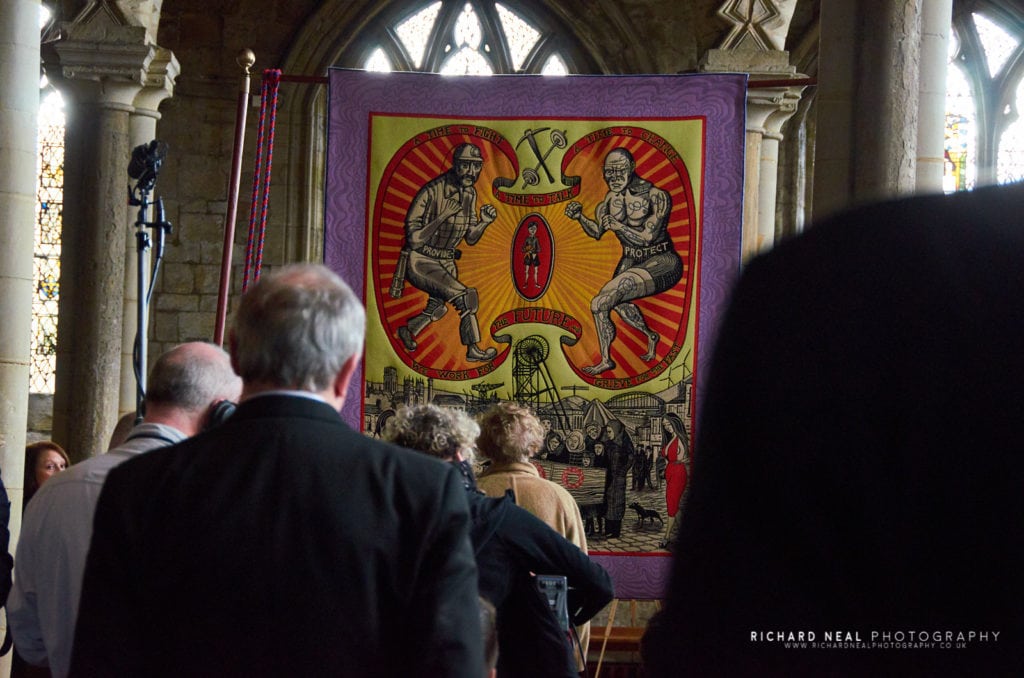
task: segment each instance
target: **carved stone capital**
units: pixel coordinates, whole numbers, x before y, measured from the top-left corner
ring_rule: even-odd
[[[698,70],[702,72],[745,72],[755,75],[776,78],[789,78],[795,76],[795,67],[790,65],[789,52],[780,50],[764,51],[734,50],[727,49],[712,49],[705,53],[698,65]]]
[[[748,122],[748,132],[751,128],[751,121],[756,119],[757,125],[764,136],[778,140],[782,139],[781,129],[784,124],[797,110],[803,88],[799,86],[761,88],[748,90],[747,100]]]
[[[723,39],[720,45],[721,49],[744,51],[771,51],[784,49],[785,41],[796,5],[796,0],[727,0],[718,10],[718,16],[732,24],[732,28]]]
[[[714,49],[705,54],[698,68],[701,72],[745,72],[749,74],[751,84],[761,80],[779,80],[803,78],[789,62],[789,52],[775,50],[771,51],[732,50]],[[804,87],[799,85],[772,87],[750,87],[747,92],[747,131],[766,135],[770,138],[781,139],[781,127],[796,111]]]
[[[172,52],[164,48],[156,47],[156,53],[151,62],[144,81],[144,86],[135,99],[134,104],[138,113],[159,117],[158,108],[163,100],[172,96],[176,79],[180,72],[180,65]]]
[[[73,98],[81,102],[129,110],[140,89],[146,85],[150,70],[159,50],[152,42],[149,32],[144,26],[131,24],[115,4],[93,0],[74,19],[61,25],[60,38],[49,45],[44,60],[48,75],[57,83],[63,82],[64,87]]]

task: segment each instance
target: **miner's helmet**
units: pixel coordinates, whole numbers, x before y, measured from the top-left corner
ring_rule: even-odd
[[[454,148],[452,157],[453,162],[464,161],[476,162],[483,163],[483,158],[480,148],[473,144],[469,143],[464,143]]]

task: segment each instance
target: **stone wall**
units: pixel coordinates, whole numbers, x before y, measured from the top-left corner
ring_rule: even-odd
[[[250,78],[252,96],[257,102],[263,68],[279,67],[291,75],[323,75],[330,65],[357,67],[376,28],[417,3],[370,0],[294,0],[283,4],[274,0],[114,0],[128,31],[145,29],[145,41],[173,54],[180,68],[171,97],[162,101],[155,136],[168,144],[169,152],[154,193],[165,200],[168,220],[173,224],[150,308],[149,359],[182,340],[214,339],[237,106],[243,71],[237,60],[242,49],[253,49],[257,59]],[[551,22],[588,72],[616,74],[694,72],[745,25],[735,15],[745,4],[713,0],[517,0],[516,7]],[[289,261],[318,260],[322,255],[323,154],[325,149],[323,85],[283,83],[280,92],[268,230],[263,262],[265,270]],[[257,109],[250,106],[233,244],[229,308],[240,292],[249,214]],[[802,64],[813,64],[817,48],[815,26],[819,3],[812,0],[781,0],[782,4],[794,3],[792,29],[785,42],[800,72],[813,73]],[[804,179],[809,145],[786,142],[779,159],[783,177],[778,190],[789,192]],[[779,199],[778,236],[798,231],[811,199],[793,192],[789,200]],[[96,7],[85,0],[63,0],[61,17],[65,23]],[[730,52],[737,64],[754,63],[758,54]],[[788,53],[775,50],[770,56],[786,62]],[[719,14],[728,8],[732,21]],[[130,258],[128,276],[135,274]]]
[[[168,218],[173,225],[162,271],[157,279],[152,303],[150,356],[154,356],[178,342],[199,339],[212,340],[214,336],[238,96],[244,72],[236,60],[241,49],[252,48],[257,55],[250,87],[258,98],[261,70],[278,64],[292,34],[317,3],[306,1],[219,2],[219,11],[211,11],[211,3],[194,0],[168,0],[163,5],[158,42],[177,56],[182,67],[173,98],[163,104],[157,129],[159,138],[169,144],[168,157],[155,191],[165,199]],[[233,261],[231,299],[239,294],[249,211],[257,108],[249,111]],[[264,259],[271,265],[282,260],[280,238],[268,235]],[[280,189],[272,197],[272,216],[288,198]],[[277,168],[272,185],[280,186],[288,174],[283,166]],[[278,122],[278,134],[286,138],[287,121]],[[276,145],[275,156],[286,152],[286,143]],[[276,232],[282,227],[275,221],[270,228]]]
[[[174,228],[153,299],[150,355],[155,355],[178,341],[213,338],[238,92],[243,73],[235,59],[244,47],[254,50],[257,60],[251,81],[253,96],[258,96],[262,69],[290,64],[303,70],[293,75],[322,75],[337,55],[339,65],[356,66],[353,54],[365,23],[394,9],[397,3],[248,0],[164,0],[157,43],[173,52],[182,66],[173,97],[162,104],[157,136],[169,144],[170,151],[155,192],[164,197]],[[561,0],[531,4],[565,24],[566,38],[579,42],[602,73],[667,73],[695,71],[702,54],[718,45],[730,24],[717,15],[722,0]],[[310,171],[308,127],[316,123],[311,113],[312,86],[283,83],[274,154],[271,201],[264,267],[318,255],[319,247],[308,241],[319,235],[318,198]],[[234,248],[231,300],[239,293],[249,213],[257,108],[250,107]],[[794,20],[796,31],[813,19],[815,2],[800,0]],[[336,25],[337,18],[348,18],[349,24]]]

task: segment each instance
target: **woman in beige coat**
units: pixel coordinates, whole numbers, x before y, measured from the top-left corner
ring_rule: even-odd
[[[567,490],[554,482],[541,478],[538,471],[529,460],[543,446],[545,435],[543,425],[531,410],[515,403],[500,402],[482,414],[479,421],[481,432],[476,444],[481,455],[491,463],[477,478],[478,488],[489,496],[500,497],[508,490],[512,490],[517,504],[536,516],[587,554],[587,546],[583,521],[578,505]],[[582,670],[589,641],[589,622],[577,628],[583,656],[577,659]]]

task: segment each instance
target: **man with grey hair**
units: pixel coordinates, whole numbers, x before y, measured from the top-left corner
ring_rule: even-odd
[[[172,348],[157,359],[149,376],[144,421],[133,428],[121,445],[73,466],[47,481],[28,504],[22,524],[15,570],[15,583],[8,605],[8,620],[18,653],[30,664],[50,667],[51,674],[59,678],[68,674],[83,572],[92,532],[92,517],[105,480],[111,469],[142,453],[179,442],[203,430],[219,403],[238,399],[242,384],[232,369],[228,355],[214,344],[191,342]]]
[[[469,511],[459,475],[451,465],[365,437],[345,424],[339,414],[362,352],[365,313],[358,299],[342,280],[324,266],[296,263],[262,279],[240,300],[230,339],[232,361],[244,384],[239,408],[225,424],[208,433],[125,464],[111,473],[97,510],[93,540],[86,568],[71,673],[83,676],[176,675],[480,676],[484,664],[477,608],[477,573],[469,538]]]

